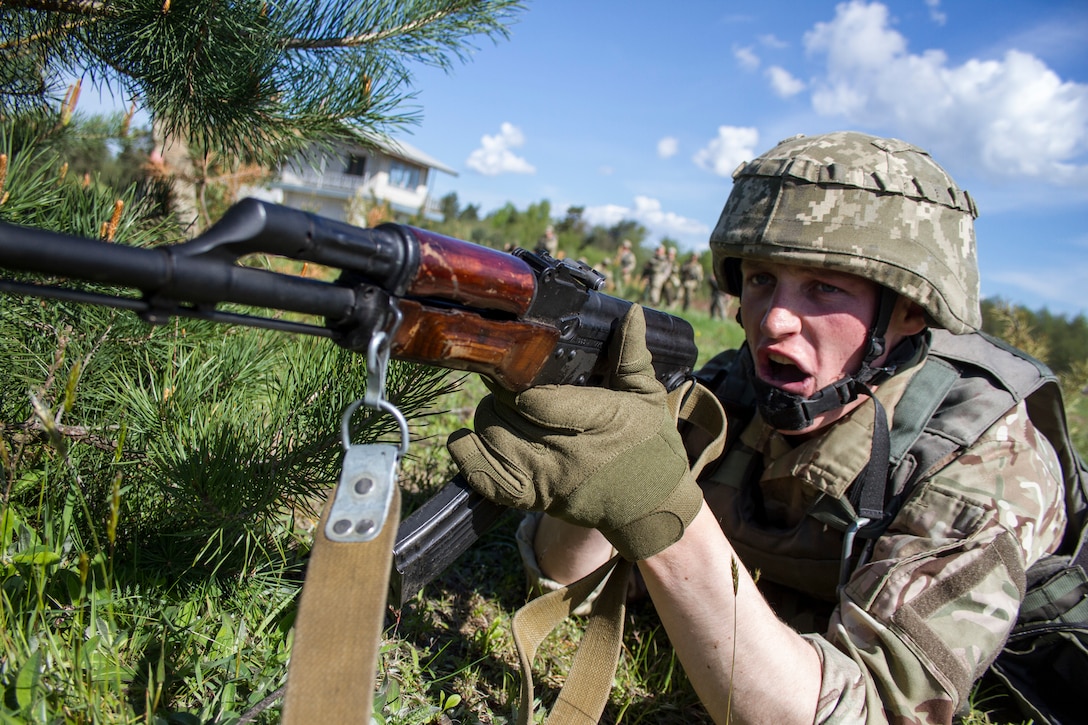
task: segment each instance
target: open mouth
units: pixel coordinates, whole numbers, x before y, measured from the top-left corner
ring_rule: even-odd
[[[772,353],[766,356],[761,372],[761,376],[765,382],[776,387],[794,392],[800,392],[797,388],[803,385],[811,377],[789,359],[783,356]]]

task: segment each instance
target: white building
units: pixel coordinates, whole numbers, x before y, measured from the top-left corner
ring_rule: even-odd
[[[387,203],[396,215],[406,217],[422,212],[427,218],[440,219],[439,200],[431,196],[433,173],[440,171],[456,177],[458,172],[405,142],[375,139],[372,147],[345,147],[337,152],[315,152],[285,164],[271,185],[279,203],[342,221],[347,221],[349,204],[354,197],[365,201],[372,199]]]

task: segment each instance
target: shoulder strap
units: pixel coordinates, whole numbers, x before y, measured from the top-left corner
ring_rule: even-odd
[[[953,365],[937,357],[929,357],[915,375],[895,408],[895,413],[890,435],[890,458],[893,468],[901,465],[914,444],[922,435],[933,416],[961,375]]]
[[[331,492],[317,527],[296,621],[282,720],[287,725],[368,721],[371,713],[394,541],[400,514],[400,489],[394,486],[389,512],[379,535],[370,542],[334,542],[326,536],[326,523],[336,492]]]
[[[893,490],[897,493],[908,491],[915,483],[944,465],[970,445],[1020,401],[1027,399],[1043,386],[1056,380],[1045,366],[1027,355],[983,333],[952,335],[940,329],[931,332],[931,348],[922,369],[915,375],[896,410],[892,433]]]
[[[587,627],[577,649],[573,663],[546,723],[571,723],[575,725],[596,725],[606,705],[618,663],[621,650],[627,583],[634,564],[617,556],[581,580],[533,599],[515,613],[512,623],[513,638],[519,657],[522,675],[517,725],[528,725],[536,721],[532,663],[539,646],[561,622],[572,616],[573,612],[607,577],[607,582],[593,606]]]

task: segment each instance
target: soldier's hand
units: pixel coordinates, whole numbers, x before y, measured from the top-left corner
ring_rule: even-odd
[[[497,388],[478,405],[474,432],[462,429],[449,436],[448,449],[470,486],[490,500],[515,508],[542,511],[575,524],[599,529],[626,559],[637,560],[651,556],[677,540],[702,506],[702,494],[689,470],[687,457],[662,385],[655,378],[645,340],[645,320],[641,306],[632,305],[610,347],[609,387],[541,386],[516,394]]]

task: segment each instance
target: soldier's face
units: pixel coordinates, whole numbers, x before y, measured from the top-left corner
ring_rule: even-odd
[[[744,261],[742,265],[741,318],[758,377],[770,385],[807,398],[822,388],[858,371],[864,356],[868,334],[876,312],[880,287],[875,283],[854,275],[803,266]],[[813,425],[798,433],[813,432],[839,419],[862,403],[862,399],[817,417]],[[887,337],[889,350],[903,337],[901,305],[897,305]]]

